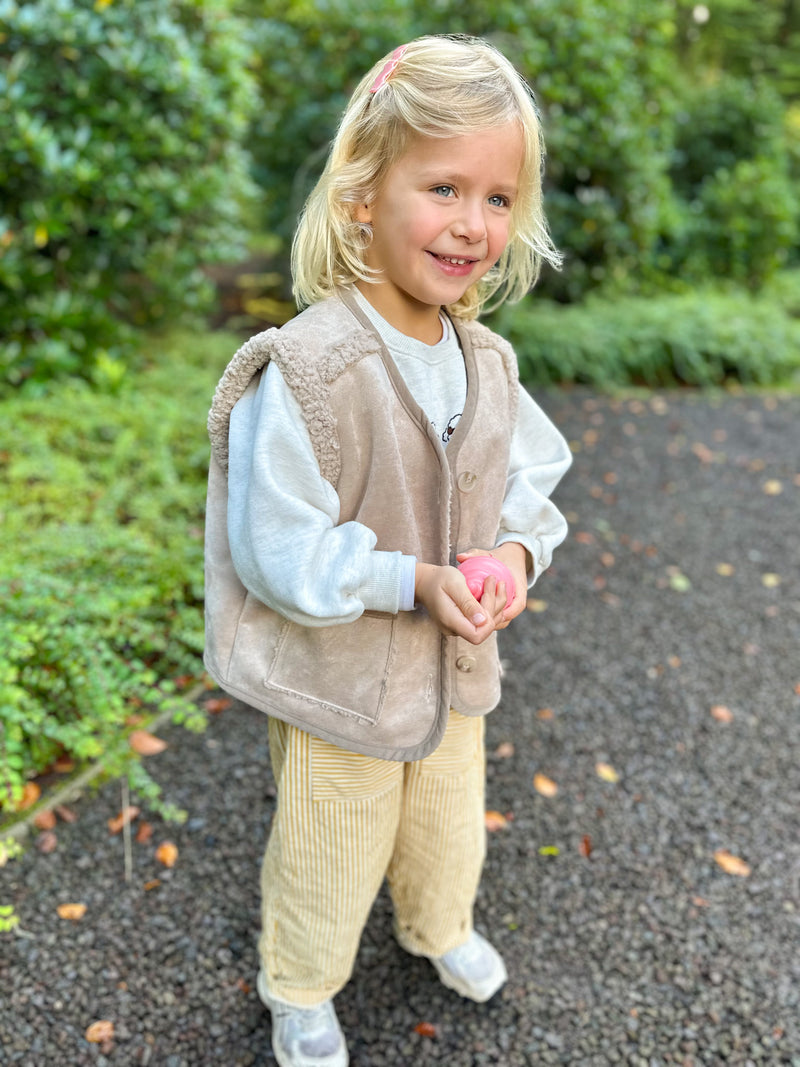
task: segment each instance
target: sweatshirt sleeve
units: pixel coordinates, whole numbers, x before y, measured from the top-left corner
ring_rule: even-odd
[[[339,525],[340,504],[334,487],[321,475],[299,405],[275,364],[268,364],[257,389],[244,394],[232,411],[229,436],[228,533],[234,567],[246,588],[261,601],[290,620],[309,627],[351,622],[367,610],[395,612],[413,609],[415,557],[375,549],[377,538],[372,530],[354,521]]]
[[[530,557],[529,578],[530,585],[549,567],[554,549],[566,538],[567,522],[549,497],[572,462],[571,452],[565,439],[524,388],[520,385],[519,412],[511,447],[509,470],[498,535],[497,544],[513,541],[524,545]]]

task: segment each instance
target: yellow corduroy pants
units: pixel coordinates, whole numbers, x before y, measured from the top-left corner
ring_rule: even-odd
[[[350,978],[363,928],[385,875],[388,880],[398,931],[405,947],[418,954],[439,956],[465,941],[472,931],[472,912],[486,850],[484,811],[485,758],[483,718],[465,718],[452,710],[442,743],[428,758],[410,763],[387,761],[348,752],[276,719],[268,720],[271,757],[278,790],[278,801],[262,869],[262,913],[261,958],[273,996],[307,1007],[335,995]]]

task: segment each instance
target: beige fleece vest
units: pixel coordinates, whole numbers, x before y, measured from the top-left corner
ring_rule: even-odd
[[[517,403],[517,364],[511,346],[478,323],[455,323],[466,364],[468,388],[465,409],[446,450],[410,393],[375,329],[347,295],[312,306],[279,330],[271,329],[249,340],[233,358],[217,388],[208,421],[212,445],[206,524],[206,668],[222,689],[253,706],[347,749],[386,759],[409,761],[423,758],[438,747],[451,705],[465,715],[487,714],[499,701],[499,663],[494,635],[480,647],[440,634],[423,609],[393,615],[368,611],[353,623],[303,628],[272,611],[245,589],[233,568],[227,536],[227,452],[230,411],[246,390],[256,390],[263,366],[274,359],[301,406],[321,472],[335,487],[341,503],[340,522],[358,521],[376,532],[378,549],[415,555],[420,561],[453,565],[457,551],[495,545],[504,493]]]

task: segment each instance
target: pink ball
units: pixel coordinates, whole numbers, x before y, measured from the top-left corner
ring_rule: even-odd
[[[504,564],[492,556],[470,557],[459,564],[458,569],[463,573],[470,591],[476,599],[480,600],[483,594],[485,580],[490,576],[494,576],[498,584],[502,581],[506,583],[507,600],[506,607],[507,609],[515,598],[515,584],[512,574]]]

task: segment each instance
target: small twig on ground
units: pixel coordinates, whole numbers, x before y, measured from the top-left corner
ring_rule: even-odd
[[[131,882],[132,878],[132,854],[130,820],[126,817],[123,821],[123,831],[125,874],[125,882]],[[122,798],[122,811],[127,814],[130,804],[129,784],[126,774],[121,778]]]

